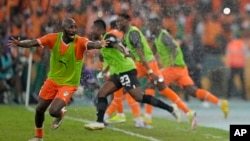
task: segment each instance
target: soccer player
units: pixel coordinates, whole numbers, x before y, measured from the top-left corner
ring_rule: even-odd
[[[106,25],[104,21],[100,19],[94,21],[92,34],[103,35],[105,39],[109,41],[109,43],[106,47],[101,49],[101,53],[105,64],[106,62],[109,66],[109,70],[111,75],[109,79],[105,81],[98,93],[97,98],[98,96],[97,111],[97,121],[93,123],[86,124],[84,128],[93,130],[102,129],[105,127],[104,122],[104,117],[105,111],[108,105],[107,96],[123,87],[136,101],[143,103],[147,103],[165,110],[171,113],[175,118],[179,118],[180,114],[177,108],[175,108],[150,95],[144,95],[139,82],[136,75],[137,73],[135,64],[132,58],[128,57],[128,53],[124,46],[120,43],[118,38],[114,35],[109,33],[105,34],[106,30]]]
[[[189,119],[190,123],[192,123],[197,120],[196,119],[196,112],[192,110],[189,109],[184,103],[179,96],[164,83],[164,79],[162,74],[158,66],[157,62],[151,49],[146,39],[142,33],[137,27],[133,26],[131,26],[129,22],[130,20],[130,16],[126,14],[120,14],[118,17],[118,26],[120,30],[124,32],[124,43],[129,49],[132,53],[135,59],[136,67],[137,67],[138,75],[137,73],[138,78],[144,77],[144,76],[148,78],[152,83],[148,85],[145,91],[145,94],[150,95],[155,95],[155,91],[154,88],[157,87],[160,92],[160,94],[168,98],[187,114]],[[145,107],[146,112],[145,115],[145,121],[148,125],[152,123],[152,107],[147,105]]]
[[[227,118],[229,112],[228,101],[226,100],[221,100],[206,90],[199,88],[198,89],[189,75],[187,67],[183,57],[183,54],[181,49],[177,43],[166,30],[162,29],[160,19],[156,18],[153,18],[149,20],[149,27],[151,34],[155,37],[153,41],[154,45],[153,45],[152,49],[154,53],[155,54],[159,55],[159,58],[162,65],[162,73],[164,76],[165,83],[168,85],[171,83],[175,83],[179,85],[183,90],[184,94],[188,94],[199,99],[205,100],[210,102],[221,107],[222,112],[224,113],[224,117]]]
[[[127,94],[127,93],[126,91],[125,93],[123,88],[119,90],[115,92],[114,92],[112,101],[110,103],[107,109],[106,110],[104,117],[104,121],[107,123],[118,123],[125,122],[126,120],[126,119],[123,108],[123,101],[125,98],[127,102],[131,111],[134,116],[135,122],[135,127],[145,127],[145,125],[142,118],[141,119],[140,107],[137,101],[135,101],[131,95]],[[107,32],[114,35],[121,40],[123,39],[123,33],[117,29],[117,20],[114,20],[110,22],[110,30]],[[109,67],[104,67],[104,74],[107,74],[108,69],[107,68]],[[111,118],[109,117],[116,112],[116,115]]]
[[[39,99],[35,114],[35,136],[28,141],[43,141],[44,131],[43,124],[45,116],[45,112],[49,106],[49,114],[55,118],[51,126],[52,129],[56,129],[61,125],[63,117],[65,113],[65,106],[66,106],[79,85],[83,62],[83,56],[84,52],[88,49],[99,49],[103,46],[106,46],[106,41],[105,40],[93,42],[84,37],[81,37],[76,34],[77,30],[77,26],[75,21],[71,18],[65,18],[62,23],[62,32],[54,33],[50,33],[44,36],[37,39],[31,40],[25,40],[21,41],[11,38],[8,42],[9,47],[21,47],[25,48],[36,47],[46,47],[50,48],[51,52],[50,61],[50,69],[47,78],[42,87],[39,94]]]
[[[121,123],[126,122],[126,117],[124,113],[123,102],[123,100],[127,99],[126,100],[131,111],[134,117],[135,123],[135,127],[141,128],[148,127],[144,122],[142,117],[141,116],[140,107],[138,103],[131,95],[126,92],[125,93],[123,88],[121,88],[113,93],[113,98],[106,110],[104,116],[104,122],[109,124],[116,123]],[[113,114],[116,113],[112,118],[109,117]],[[104,75],[107,75],[107,74],[104,73]],[[109,76],[105,76],[107,77]],[[107,78],[106,80],[108,80]]]

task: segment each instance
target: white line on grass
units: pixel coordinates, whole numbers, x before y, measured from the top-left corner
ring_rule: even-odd
[[[124,133],[125,134],[126,134],[140,138],[146,139],[150,141],[161,141],[158,139],[154,138],[150,136],[146,136],[136,133],[121,129],[113,127],[106,127],[108,128],[115,131]],[[85,123],[90,123],[94,121],[91,121],[83,119],[73,117],[65,116],[65,118],[71,120],[80,122]],[[34,111],[34,108],[27,106],[25,107],[30,111]]]
[[[122,133],[137,137],[150,140],[151,141],[161,141],[157,139],[149,136],[146,136],[136,133],[121,129],[113,127],[106,127],[108,128],[115,131],[122,132]],[[93,122],[93,121],[82,119],[73,117],[65,116],[66,119],[72,120],[84,123],[89,123]]]

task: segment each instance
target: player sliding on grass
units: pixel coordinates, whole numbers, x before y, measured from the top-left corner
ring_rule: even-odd
[[[11,38],[7,44],[11,47],[21,47],[25,48],[36,47],[46,47],[50,48],[51,52],[50,61],[50,69],[48,73],[48,77],[44,83],[40,91],[38,104],[36,108],[35,117],[35,136],[28,141],[42,141],[44,132],[43,124],[46,109],[49,107],[49,114],[55,118],[51,126],[52,130],[58,128],[62,122],[62,119],[65,113],[65,106],[66,106],[79,85],[83,62],[83,56],[84,52],[88,49],[99,49],[103,46],[106,46],[106,41],[105,40],[93,42],[88,40],[87,38],[76,35],[77,26],[75,20],[68,18],[62,21],[62,27],[63,31],[56,33],[50,33],[40,38],[33,40],[25,40],[21,41]]]
[[[152,105],[163,109],[171,113],[175,118],[179,118],[180,114],[177,108],[175,108],[150,95],[144,95],[141,87],[136,75],[137,75],[136,67],[133,60],[129,57],[125,56],[129,56],[128,52],[115,35],[107,33],[105,35],[106,29],[106,25],[103,20],[98,19],[94,23],[92,30],[93,30],[92,34],[104,35],[104,39],[108,40],[109,44],[104,48],[101,49],[101,53],[103,57],[104,63],[106,63],[110,66],[109,70],[111,74],[110,78],[104,83],[99,91],[97,96],[98,100],[97,105],[97,121],[93,123],[87,124],[84,127],[87,129],[95,130],[99,129],[103,129],[105,127],[104,122],[104,117],[105,111],[108,105],[107,96],[123,87],[136,101],[143,103],[147,103]]]

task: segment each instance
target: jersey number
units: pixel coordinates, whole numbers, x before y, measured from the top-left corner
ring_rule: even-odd
[[[122,86],[130,86],[131,84],[130,85],[130,80],[128,76],[129,75],[124,75],[120,77],[120,80],[122,84]]]

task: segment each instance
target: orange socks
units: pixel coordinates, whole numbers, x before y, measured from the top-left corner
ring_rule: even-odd
[[[137,104],[137,100],[136,102],[133,97],[131,95],[127,94],[126,95],[126,99],[131,111],[133,114],[135,118],[140,116],[140,107],[138,103]]]
[[[105,113],[110,116],[111,115],[117,110],[118,113],[123,113],[123,90],[122,88],[118,90],[119,91],[114,92],[114,97],[111,103],[106,110],[106,111]]]
[[[150,115],[151,115],[153,110],[153,106],[148,104],[145,104],[145,114]],[[148,95],[155,96],[155,91],[156,90],[147,88],[145,91],[145,94]]]
[[[123,103],[124,95],[122,87],[121,89],[120,89],[114,93],[114,100],[116,104],[116,107],[117,113],[124,113],[123,108]]]
[[[44,132],[43,126],[42,128],[35,128],[35,136],[39,138],[43,138]]]
[[[189,112],[189,109],[179,96],[171,89],[168,87],[165,88],[165,89],[160,92],[160,93],[169,99],[178,106],[179,110],[180,109],[185,113]]]
[[[197,89],[196,93],[196,97],[200,99],[208,101],[216,105],[219,103],[219,99],[215,96],[209,92],[203,89]]]
[[[116,103],[114,102],[114,98],[106,110],[105,114],[108,114],[106,115],[111,116],[116,110]]]

